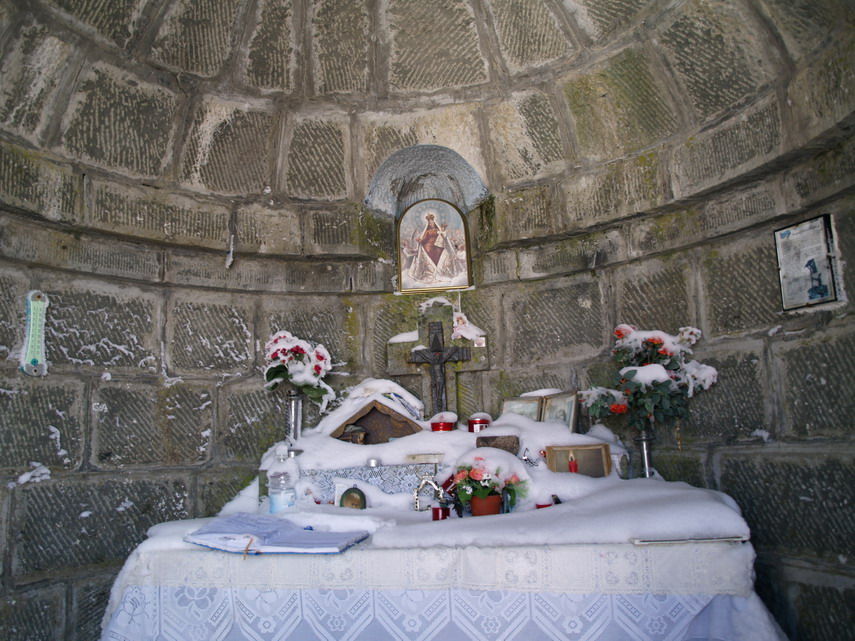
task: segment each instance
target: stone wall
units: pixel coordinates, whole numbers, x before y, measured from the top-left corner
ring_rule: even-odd
[[[395,296],[394,217],[403,205],[435,188],[468,211],[476,288],[451,297],[489,337],[484,359],[457,374],[458,412],[497,411],[502,398],[536,388],[585,386],[602,378],[615,324],[622,322],[671,331],[689,323],[704,330],[696,357],[719,368],[721,382],[694,402],[679,451],[672,435],[659,434],[655,463],[665,477],[725,491],[739,502],[752,529],[758,560],[758,590],[792,639],[844,639],[855,583],[852,546],[853,402],[847,387],[855,350],[850,291],[855,278],[855,138],[855,17],[847,0],[610,1],[596,0],[357,0],[231,0],[214,3],[148,0],[10,0],[0,5],[0,385],[0,593],[0,637],[11,639],[95,640],[112,578],[150,525],[164,520],[212,515],[253,477],[260,453],[284,435],[284,397],[261,389],[262,344],[281,327],[325,344],[341,364],[331,383],[340,390],[364,377],[395,375],[408,389],[423,392],[416,367],[388,364],[387,339],[414,329],[421,296]],[[782,312],[773,230],[822,214],[832,215],[843,292],[840,302],[807,311]],[[25,294],[34,288],[47,292],[47,378],[29,379],[16,369],[25,327]],[[430,148],[439,165],[408,181],[385,163],[394,153],[415,169]],[[49,480],[17,483],[35,461],[50,468]]]

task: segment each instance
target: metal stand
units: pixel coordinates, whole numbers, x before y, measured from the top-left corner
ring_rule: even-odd
[[[652,453],[652,443],[655,439],[651,430],[641,430],[640,436],[634,439],[639,445],[642,467],[641,473],[644,478],[649,478],[653,476]]]
[[[288,403],[288,438],[292,446],[300,439],[302,430],[302,394],[296,390],[290,389],[286,395]]]

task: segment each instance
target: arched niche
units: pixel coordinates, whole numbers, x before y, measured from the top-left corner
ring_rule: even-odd
[[[427,199],[440,199],[452,203],[463,212],[470,212],[487,194],[487,187],[473,167],[458,153],[448,148],[436,145],[416,145],[393,153],[379,167],[372,179],[365,202],[369,209],[386,214],[396,219],[412,204]]]

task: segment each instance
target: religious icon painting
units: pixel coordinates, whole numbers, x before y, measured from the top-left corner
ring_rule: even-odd
[[[467,288],[471,286],[471,275],[468,230],[462,213],[452,203],[437,199],[428,199],[416,203],[408,208],[400,217],[397,228],[398,266],[399,286],[401,292],[437,291]]]

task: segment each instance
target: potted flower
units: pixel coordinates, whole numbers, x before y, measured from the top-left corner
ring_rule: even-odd
[[[270,337],[265,346],[267,365],[264,373],[267,389],[275,389],[282,381],[287,381],[302,392],[311,400],[320,406],[321,412],[325,411],[327,404],[335,398],[335,392],[322,380],[331,368],[330,354],[322,344],[315,344],[298,338],[286,331],[279,331]]]
[[[525,497],[527,492],[527,482],[520,479],[517,474],[503,475],[500,467],[493,470],[487,468],[483,457],[475,456],[473,465],[462,465],[457,467],[452,479],[451,489],[455,492],[458,501],[464,506],[469,504],[473,516],[492,514],[499,514],[504,491],[508,497],[508,504],[511,509],[516,505],[517,499]]]
[[[701,338],[701,331],[692,327],[681,327],[677,337],[658,330],[643,331],[631,325],[621,324],[614,331],[616,341],[612,354],[619,367],[613,378],[613,388],[593,387],[580,393],[580,399],[592,418],[602,418],[611,415],[625,415],[629,425],[639,430],[645,476],[651,476],[649,444],[653,437],[653,430],[656,425],[671,427],[677,420],[687,417],[688,400],[700,391],[707,389],[717,381],[717,373],[714,368],[686,358],[693,351],[689,348]]]

